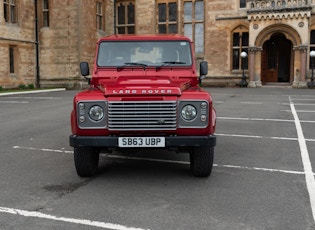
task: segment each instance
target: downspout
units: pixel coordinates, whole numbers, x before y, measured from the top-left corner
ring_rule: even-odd
[[[35,43],[36,61],[36,87],[39,88],[40,88],[40,79],[39,62],[39,42],[38,25],[38,9],[37,5],[38,1],[36,0],[34,0],[35,19]]]
[[[114,0],[114,13],[113,11],[114,15],[114,34],[116,34],[116,0]]]

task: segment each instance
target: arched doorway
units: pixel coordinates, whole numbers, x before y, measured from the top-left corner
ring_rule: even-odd
[[[292,42],[285,37],[282,33],[276,33],[270,37],[270,39],[265,42],[263,46],[262,56],[261,69],[261,79],[262,83],[275,82],[290,82],[291,76],[291,68]]]

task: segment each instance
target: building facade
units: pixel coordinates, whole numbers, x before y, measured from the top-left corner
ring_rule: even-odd
[[[204,82],[209,85],[233,86],[239,84],[244,70],[249,87],[258,87],[270,83],[292,85],[292,87],[305,88],[310,80],[314,60],[309,55],[310,51],[315,49],[315,2],[309,0],[128,0],[0,0],[0,55],[2,62],[0,69],[0,85],[4,88],[11,88],[23,84],[32,84],[43,87],[54,86],[72,87],[82,79],[79,73],[79,62],[88,61],[92,66],[95,50],[95,43],[99,37],[114,34],[141,34],[176,33],[183,34],[191,38],[194,43],[197,63],[203,60],[207,60],[209,69],[208,75]],[[243,50],[248,55],[244,58],[240,57]]]

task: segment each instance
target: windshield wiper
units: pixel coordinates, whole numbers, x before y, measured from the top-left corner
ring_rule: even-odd
[[[142,63],[132,62],[125,62],[127,63],[123,63],[125,64],[121,66],[117,66],[117,71],[119,71],[123,69],[124,67],[129,66],[140,66],[144,67],[144,70],[147,65]]]
[[[164,62],[163,63],[163,64],[159,66],[156,66],[156,71],[160,70],[162,67],[167,66],[174,64],[187,64],[185,62],[173,61],[166,61]]]

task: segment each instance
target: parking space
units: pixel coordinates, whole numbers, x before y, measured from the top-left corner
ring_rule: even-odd
[[[1,187],[0,208],[0,229],[136,229],[140,230],[191,229],[299,229],[304,230],[315,229],[315,186],[313,169],[315,165],[315,97],[314,90],[300,90],[277,88],[248,89],[244,88],[206,88],[212,93],[217,113],[217,145],[215,149],[215,164],[213,172],[209,178],[193,178],[189,171],[188,155],[158,150],[140,152],[128,151],[124,153],[102,154],[99,173],[96,177],[88,179],[79,178],[76,174],[73,163],[72,150],[67,142],[70,131],[70,113],[74,91],[55,92],[22,96],[16,95],[0,97],[1,134],[0,167]]]

